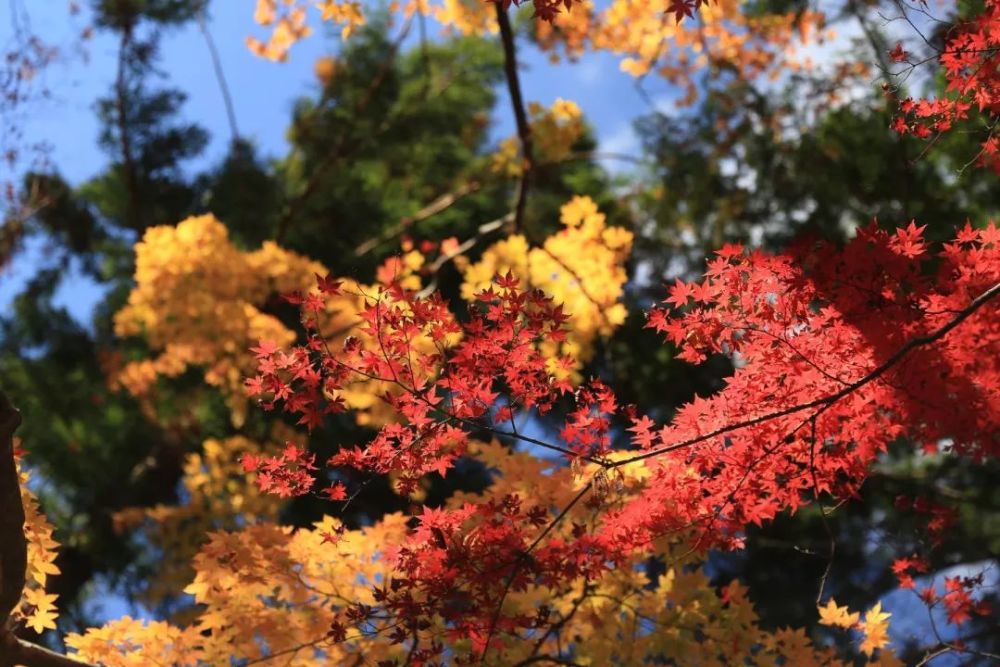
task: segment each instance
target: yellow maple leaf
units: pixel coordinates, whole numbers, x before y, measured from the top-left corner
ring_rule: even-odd
[[[26,618],[26,625],[31,628],[40,635],[45,629],[56,629],[56,625],[55,620],[58,616],[52,611],[36,611]]]
[[[856,625],[860,617],[859,612],[849,613],[847,606],[838,606],[832,597],[825,607],[818,607],[820,618],[820,624],[839,627],[848,629]]]
[[[26,625],[31,628],[40,635],[45,629],[56,629],[55,619],[57,615],[54,603],[58,596],[54,594],[47,594],[41,589],[29,589],[24,590],[23,595],[24,599],[34,610],[26,619]]]
[[[865,638],[859,649],[871,657],[875,650],[884,647],[888,642],[888,620],[892,614],[882,611],[881,603],[878,603],[868,611],[861,625]]]

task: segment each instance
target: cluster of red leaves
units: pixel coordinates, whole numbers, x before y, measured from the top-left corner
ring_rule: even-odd
[[[989,118],[995,117],[1000,108],[1000,0],[986,0],[982,12],[971,19],[960,23],[952,28],[939,55],[939,59],[947,84],[947,97],[935,99],[917,99],[907,98],[900,103],[901,115],[893,119],[892,128],[899,132],[925,138],[950,130],[955,122],[967,118],[972,107]],[[1000,143],[991,130],[989,135],[982,143],[980,163],[1000,171]],[[893,62],[905,62],[908,56],[898,44],[890,54]],[[991,128],[996,124],[990,121]]]
[[[244,472],[257,474],[257,483],[262,491],[275,494],[282,498],[304,495],[310,492],[314,481],[313,475],[317,469],[315,462],[315,455],[288,442],[279,456],[269,457],[247,454],[242,457],[241,461]]]
[[[363,315],[364,339],[350,339],[333,352],[314,328],[306,345],[287,352],[258,347],[262,372],[249,382],[251,392],[270,394],[269,403],[302,418],[338,410],[337,392],[353,381],[378,379],[395,388],[383,397],[399,416],[363,447],[345,448],[328,463],[381,474],[395,472],[411,486],[429,471],[444,474],[467,449],[471,433],[489,431],[560,451],[575,465],[586,459],[598,469],[569,506],[585,499],[600,511],[570,530],[554,530],[570,508],[558,508],[540,491],[535,505],[510,494],[497,501],[488,496],[452,509],[424,509],[406,543],[386,547],[396,574],[375,593],[388,627],[401,627],[400,641],[443,624],[455,635],[471,639],[472,660],[505,635],[545,625],[545,614],[504,614],[506,595],[535,585],[561,589],[649,553],[654,538],[671,533],[689,537],[698,548],[739,546],[746,524],[759,524],[825,494],[844,498],[857,492],[872,461],[890,442],[904,436],[919,442],[950,441],[956,453],[979,458],[1000,453],[1000,322],[992,296],[1000,291],[1000,229],[966,227],[934,257],[930,255],[920,227],[911,225],[892,234],[869,226],[843,249],[824,243],[802,243],[780,257],[728,246],[719,251],[699,284],[675,283],[663,307],[650,311],[648,325],[682,348],[680,358],[697,363],[711,354],[729,354],[737,368],[718,395],[692,400],[667,426],[618,408],[610,389],[594,381],[573,394],[567,382],[552,375],[539,343],[563,338],[566,315],[539,291],[524,292],[510,275],[480,295],[465,321],[458,322],[438,296],[423,298],[390,286],[371,299]],[[518,413],[548,412],[559,399],[570,403],[561,442],[548,443],[518,435],[514,418]],[[646,467],[628,495],[600,505],[612,492],[608,479],[629,466]],[[624,414],[634,449],[612,453],[615,418]]]
[[[465,451],[469,430],[512,420],[516,410],[548,411],[559,396],[571,388],[568,381],[552,378],[537,344],[542,340],[562,341],[565,335],[563,310],[539,291],[521,292],[513,276],[498,279],[497,288],[482,292],[461,325],[439,297],[417,298],[394,285],[380,289],[362,312],[358,333],[370,343],[367,347],[359,337],[348,338],[337,352],[330,349],[318,330],[315,315],[306,313],[303,321],[312,329],[306,344],[285,352],[263,343],[256,349],[259,374],[247,381],[249,395],[268,398],[261,405],[268,410],[278,405],[311,429],[321,423],[324,415],[343,411],[344,404],[338,393],[355,382],[384,382],[390,389],[381,397],[401,420],[384,426],[366,446],[344,447],[327,463],[379,474],[398,473],[398,487],[404,494],[414,490],[420,477],[432,472],[443,475]],[[507,404],[493,413],[501,396]]]
[[[969,577],[945,577],[944,592],[939,594],[933,585],[923,587],[918,594],[920,598],[930,610],[939,606],[944,608],[949,624],[960,625],[970,620],[973,615],[987,617],[993,612],[988,600],[974,600],[972,593],[983,586],[984,580],[983,573]],[[910,588],[913,580],[909,580]],[[907,576],[903,575],[901,581]]]
[[[664,309],[651,311],[648,323],[684,349],[679,357],[695,363],[714,353],[728,354],[740,366],[719,396],[695,400],[680,410],[673,423],[652,436],[644,429],[636,434],[651,452],[663,451],[657,463],[665,500],[687,499],[670,513],[691,523],[705,523],[708,536],[736,535],[745,524],[769,519],[784,508],[795,509],[817,492],[849,497],[856,492],[870,463],[893,439],[905,435],[924,442],[952,438],[957,451],[977,457],[1000,452],[1000,377],[995,357],[1000,323],[994,312],[978,313],[963,324],[962,334],[946,336],[932,345],[918,346],[876,378],[871,375],[909,342],[932,334],[1000,278],[1000,234],[994,226],[978,231],[967,227],[936,259],[928,256],[918,228],[912,225],[891,235],[872,226],[864,230],[842,251],[823,244],[802,244],[780,257],[730,247],[720,250],[700,286],[677,284],[667,301],[675,306],[697,298],[678,319]]]
[[[892,569],[897,578],[901,588],[914,589],[915,585],[913,578],[913,574],[926,573],[929,568],[928,563],[922,558],[915,556],[911,556],[898,559],[893,562]]]
[[[931,543],[924,545],[924,555],[914,555],[894,560],[892,570],[897,578],[900,588],[916,591],[915,575],[927,575],[930,571],[929,559],[932,552],[942,544],[947,531],[957,520],[957,511],[953,508],[944,506],[921,497],[911,498],[901,496],[896,498],[896,508],[903,511],[911,510],[917,513]],[[922,587],[917,595],[930,611],[939,606],[944,608],[949,623],[959,625],[969,620],[974,615],[987,616],[993,612],[989,602],[981,597],[977,601],[973,596],[984,585],[984,571],[974,576],[954,577],[945,577],[944,592],[939,594],[933,584]]]
[[[597,380],[592,380],[576,392],[575,398],[576,408],[570,411],[560,432],[560,438],[572,451],[581,456],[595,457],[605,454],[611,450],[611,439],[610,432],[612,425],[612,420],[618,409],[617,401],[612,391],[603,383]]]

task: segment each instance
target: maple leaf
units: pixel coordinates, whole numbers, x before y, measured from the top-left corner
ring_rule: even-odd
[[[870,656],[877,650],[888,644],[888,620],[892,614],[882,611],[881,602],[879,602],[867,612],[860,626],[864,639],[859,648],[864,653]]]
[[[655,440],[655,435],[651,430],[655,423],[652,419],[644,414],[640,419],[636,420],[634,424],[626,430],[635,434],[633,440],[638,447],[642,448],[647,448],[651,446]]]
[[[34,630],[36,633],[41,634],[44,630],[49,629],[55,630],[57,627],[55,622],[57,615],[52,611],[46,610],[44,611],[36,611],[29,615],[25,622],[27,626]]]
[[[250,348],[250,351],[254,353],[257,359],[264,359],[272,356],[281,349],[277,344],[271,341],[259,341],[258,346]]]
[[[495,281],[498,287],[502,289],[515,290],[518,288],[520,281],[514,276],[512,272],[509,271],[502,276],[497,276]]]
[[[684,17],[693,17],[693,13],[697,5],[695,0],[670,0],[670,5],[668,6],[666,12],[674,14],[676,23],[680,23]]]
[[[321,276],[317,273],[315,275],[317,283],[317,287],[321,293],[330,296],[334,296],[340,294],[343,281],[332,279],[329,275],[325,276]]]
[[[694,294],[694,290],[691,284],[685,284],[680,278],[676,278],[673,286],[670,287],[670,295],[665,301],[665,303],[671,304],[679,308],[687,304],[689,297]]]
[[[850,613],[847,606],[838,606],[833,598],[830,598],[825,607],[818,607],[821,624],[849,629],[855,626],[858,622],[861,615],[857,612]]]
[[[46,629],[56,629],[55,621],[57,616],[54,603],[58,596],[54,594],[48,594],[42,589],[29,588],[24,590],[23,595],[24,599],[33,609],[31,613],[26,620],[26,624],[33,629],[36,633],[40,634]]]
[[[280,297],[282,300],[292,305],[299,305],[303,303],[304,299],[301,291],[290,292],[281,294]]]
[[[322,492],[328,500],[335,501],[341,501],[347,499],[347,490],[343,483],[337,482],[332,485],[322,490]]]
[[[897,43],[893,49],[889,51],[889,56],[892,62],[897,63],[905,62],[907,58],[907,54],[904,50],[901,42],[897,42]]]

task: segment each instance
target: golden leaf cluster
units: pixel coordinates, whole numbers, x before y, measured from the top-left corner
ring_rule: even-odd
[[[60,574],[60,570],[55,564],[58,544],[53,537],[54,529],[41,511],[37,499],[28,486],[30,474],[23,470],[18,456],[15,460],[17,467],[21,500],[25,515],[24,534],[27,545],[27,580],[22,593],[22,598],[11,614],[15,620],[23,622],[35,632],[40,634],[46,629],[55,629],[58,615],[55,603],[58,596],[44,592],[48,576]]]
[[[557,163],[570,157],[572,147],[583,134],[585,130],[582,111],[575,102],[558,98],[551,107],[547,108],[540,104],[533,102],[528,105],[529,121],[535,161],[540,164]],[[515,135],[502,140],[497,150],[492,156],[491,170],[495,173],[504,175],[510,178],[518,178],[523,174],[525,166],[521,151],[520,141]]]
[[[175,226],[150,227],[136,247],[135,285],[126,304],[115,316],[115,333],[120,336],[141,336],[157,357],[128,361],[113,379],[136,397],[149,395],[159,377],[177,377],[193,366],[203,368],[205,381],[220,390],[233,414],[234,423],[242,423],[247,408],[242,379],[256,370],[250,347],[265,339],[285,346],[292,343],[296,335],[275,317],[260,310],[276,294],[307,289],[315,283],[315,273],[325,273],[323,266],[267,241],[258,251],[242,252],[229,239],[225,226],[211,215],[188,218]]]
[[[307,14],[311,9],[320,13],[320,20],[342,25],[342,37],[346,38],[366,22],[359,2],[324,0],[315,4],[298,0],[257,0],[253,20],[259,25],[270,29],[270,33],[264,41],[252,36],[246,39],[247,46],[254,54],[272,61],[286,61],[289,50],[294,44],[312,34],[312,29],[308,23]]]
[[[562,355],[572,357],[579,367],[592,357],[597,338],[610,336],[625,320],[627,311],[621,299],[627,278],[625,263],[630,253],[633,237],[630,231],[606,224],[606,218],[590,198],[577,196],[561,207],[562,230],[547,238],[541,246],[531,247],[525,236],[517,233],[488,247],[478,262],[470,263],[459,257],[458,264],[463,274],[462,297],[471,301],[478,292],[488,287],[495,276],[511,272],[528,286],[542,290],[564,306],[569,318],[567,340],[561,343],[545,342],[548,356],[553,361],[551,370],[558,375],[562,372],[555,360]]]
[[[343,620],[344,611],[353,604],[377,605],[371,587],[387,582],[392,570],[385,546],[402,543],[408,532],[407,517],[392,513],[371,527],[347,531],[336,518],[326,517],[309,528],[295,529],[263,523],[233,531],[212,533],[193,561],[194,579],[185,589],[198,605],[198,615],[188,627],[123,619],[67,638],[77,657],[111,666],[151,664],[228,664],[234,660],[298,666],[349,664],[360,655],[369,661],[405,660],[406,650],[385,632],[349,630],[345,641],[334,642],[328,634],[332,623]],[[831,650],[814,646],[802,629],[784,629],[771,633],[760,628],[745,589],[736,582],[717,592],[678,537],[657,542],[657,552],[672,566],[652,579],[637,560],[566,590],[555,591],[540,585],[509,593],[504,603],[504,614],[534,614],[541,604],[549,607],[564,636],[574,637],[574,651],[588,664],[642,664],[655,657],[683,658],[684,664],[717,667],[749,661],[756,665],[844,665]],[[542,505],[565,505],[574,493],[573,472],[568,468],[553,470],[540,458],[495,443],[474,443],[470,453],[496,473],[495,483],[482,494],[460,492],[448,501],[448,507],[493,501],[513,493]],[[535,642],[507,642],[492,655],[489,664],[515,664],[529,657]],[[573,524],[593,521],[593,511],[579,504],[554,531],[568,540]],[[449,637],[444,627],[425,630],[445,640],[451,650],[467,650],[467,639]],[[630,475],[616,492],[624,497],[640,489],[644,478]],[[541,653],[556,652],[558,640],[554,634],[542,640]],[[883,649],[877,664],[890,665],[891,654]],[[868,614],[874,624],[882,621],[876,608]],[[470,525],[466,534],[473,536],[477,526]]]
[[[575,59],[587,50],[604,51],[620,56],[620,70],[639,77],[653,72],[688,90],[682,102],[693,102],[698,74],[707,70],[722,71],[748,79],[759,77],[778,78],[781,72],[811,69],[814,65],[803,47],[833,37],[824,26],[824,13],[812,10],[756,15],[744,11],[744,3],[739,0],[720,0],[702,5],[694,18],[677,22],[671,9],[671,0],[615,0],[598,10],[592,0],[583,0],[556,14],[552,21],[534,20],[537,43],[556,61],[562,53]],[[256,0],[255,22],[271,30],[266,42],[250,36],[246,42],[253,53],[270,60],[285,61],[292,45],[311,34],[309,13],[318,14],[317,20],[341,26],[344,39],[365,23],[365,8],[356,0],[323,0],[315,3],[302,0]],[[435,19],[444,31],[468,35],[490,35],[498,31],[493,3],[470,0],[393,0],[388,9],[408,17],[417,14]]]
[[[881,602],[877,603],[866,612],[863,621],[859,612],[850,612],[846,606],[839,606],[832,597],[825,606],[818,607],[821,624],[848,630],[857,630],[861,631],[862,639],[859,650],[871,659],[877,650],[880,654],[874,663],[888,667],[894,667],[902,664],[890,651],[886,650],[889,640],[888,631],[890,614],[882,610]]]

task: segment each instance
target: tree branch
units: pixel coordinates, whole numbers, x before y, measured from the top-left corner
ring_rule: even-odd
[[[990,301],[1000,294],[1000,283],[997,283],[972,300],[966,307],[958,311],[954,317],[936,330],[926,335],[914,337],[901,347],[879,366],[858,380],[847,385],[839,391],[817,399],[752,418],[732,423],[706,434],[668,445],[625,459],[611,463],[609,467],[615,468],[650,458],[672,451],[689,447],[721,435],[814,408],[819,408],[813,418],[824,412],[841,399],[879,378],[915,349],[929,345],[939,340]]]
[[[27,550],[23,530],[25,518],[20,496],[20,488],[13,450],[13,435],[21,421],[20,413],[12,406],[4,393],[0,392],[0,632],[7,628],[10,614],[19,602],[24,585],[27,562]]]
[[[370,238],[357,246],[354,251],[354,256],[359,257],[363,256],[385,243],[402,234],[413,225],[430,218],[445,210],[466,196],[476,192],[483,186],[479,180],[472,180],[464,183],[452,191],[441,195],[412,215],[401,218],[397,224],[375,237]]]
[[[203,36],[210,54],[214,72],[222,95],[231,134],[231,140],[235,145],[240,139],[234,105],[218,51],[208,25],[205,8],[208,0],[197,10],[196,18],[199,29]]]
[[[29,667],[96,667],[88,663],[82,662],[72,657],[58,653],[15,637],[10,631],[0,635],[0,665],[7,667],[7,665]]]
[[[4,393],[0,390],[0,667],[12,667],[16,665],[27,667],[79,667],[87,664],[70,657],[56,653],[16,637],[10,614],[19,602],[25,585],[27,565],[27,545],[24,533],[25,516],[20,494],[20,483],[14,456],[13,434],[21,423],[21,416]]]
[[[505,74],[516,123],[517,133],[521,144],[523,163],[522,175],[518,188],[516,204],[514,210],[513,226],[515,231],[520,230],[523,219],[530,183],[530,178],[533,167],[533,151],[530,127],[523,99],[517,70],[516,53],[513,32],[507,11],[501,2],[494,2],[505,58]]]

